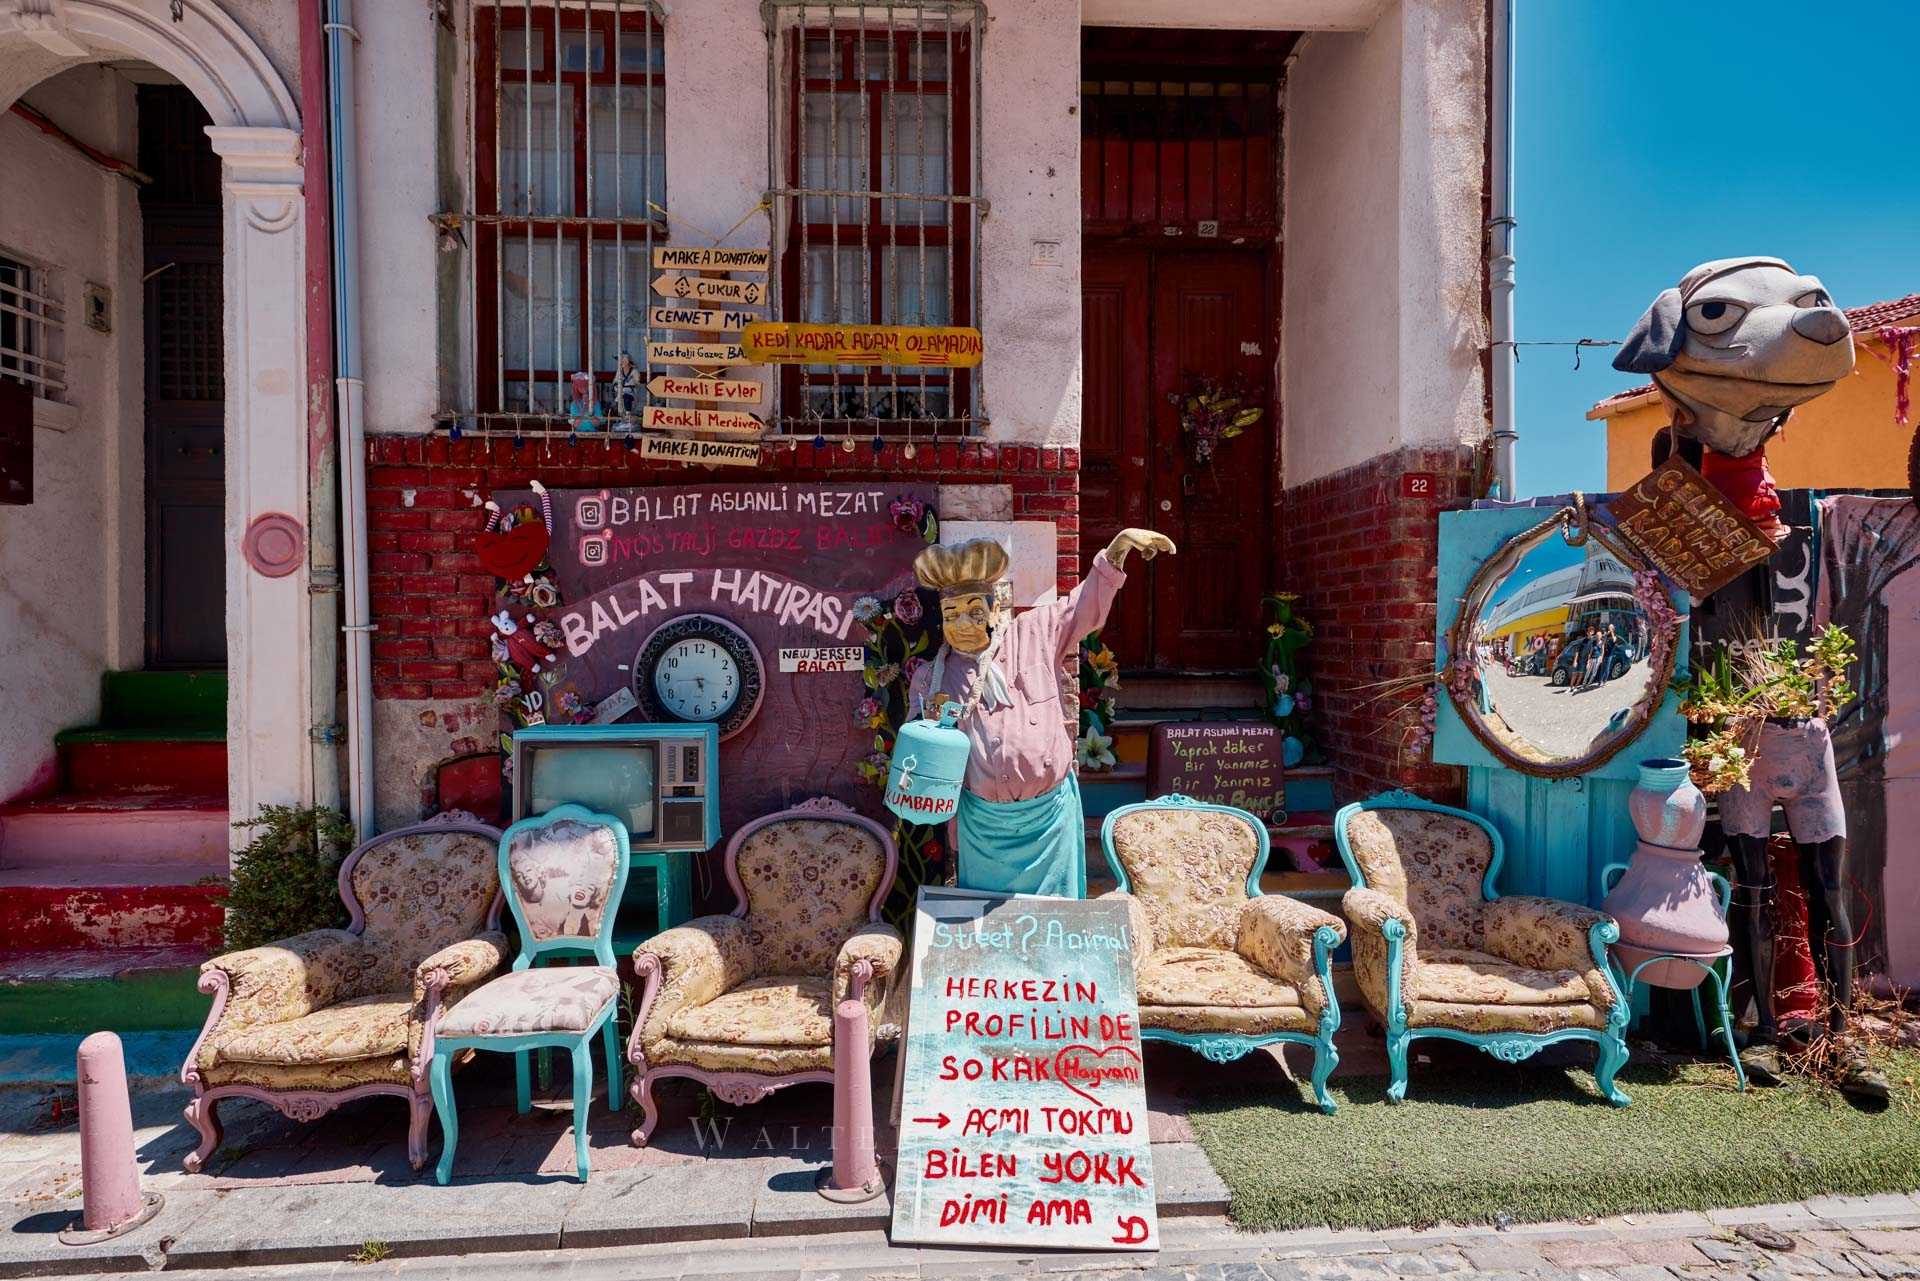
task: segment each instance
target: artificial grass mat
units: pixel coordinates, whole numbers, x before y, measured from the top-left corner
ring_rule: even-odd
[[[1819,1195],[1905,1192],[1920,1188],[1920,1109],[1913,1104],[1920,1054],[1893,1053],[1883,1063],[1896,1091],[1891,1107],[1863,1112],[1832,1090],[1802,1081],[1739,1093],[1726,1063],[1632,1064],[1618,1078],[1634,1103],[1618,1110],[1600,1098],[1587,1066],[1509,1065],[1464,1049],[1458,1054],[1416,1043],[1414,1053],[1434,1061],[1413,1066],[1406,1103],[1387,1104],[1384,1077],[1334,1078],[1335,1116],[1322,1116],[1282,1078],[1274,1088],[1219,1095],[1191,1104],[1190,1119],[1206,1155],[1231,1190],[1233,1219],[1248,1229],[1421,1226],[1437,1223],[1520,1222],[1772,1203]]]

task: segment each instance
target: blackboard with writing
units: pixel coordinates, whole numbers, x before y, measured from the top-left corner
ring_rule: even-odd
[[[1153,727],[1149,744],[1148,796],[1178,794],[1198,800],[1242,808],[1271,823],[1285,819],[1284,741],[1276,725],[1238,722],[1163,722]]]
[[[1064,1249],[1157,1249],[1157,1225],[1130,933],[1126,909],[1121,902],[999,895],[923,886],[917,900],[894,1197],[893,1240],[897,1243],[979,1244]]]

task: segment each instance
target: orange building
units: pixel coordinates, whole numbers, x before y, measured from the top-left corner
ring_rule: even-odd
[[[1856,347],[1856,370],[1826,394],[1795,410],[1784,429],[1767,444],[1767,456],[1775,481],[1781,488],[1905,488],[1914,417],[1904,424],[1896,420],[1899,376],[1896,369],[1902,341],[1908,344],[1913,365],[1920,366],[1920,292],[1899,299],[1848,309]],[[1607,432],[1607,490],[1619,493],[1644,475],[1652,464],[1652,439],[1669,421],[1669,410],[1651,382],[1602,400],[1586,413],[1589,420],[1604,420]]]

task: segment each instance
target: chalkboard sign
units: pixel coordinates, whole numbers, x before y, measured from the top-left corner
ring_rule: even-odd
[[[1153,727],[1149,744],[1148,796],[1177,794],[1203,801],[1244,809],[1271,823],[1285,820],[1284,741],[1276,725],[1245,722],[1162,722]]]
[[[1157,1228],[1131,945],[1126,909],[1118,902],[998,895],[923,886],[917,902],[894,1200],[893,1241],[1066,1249],[1158,1249]]]

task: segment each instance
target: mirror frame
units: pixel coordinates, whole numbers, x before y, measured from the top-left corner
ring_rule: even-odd
[[[1571,546],[1579,547],[1592,539],[1639,577],[1651,570],[1644,558],[1612,530],[1588,518],[1585,503],[1576,496],[1576,505],[1562,508],[1545,520],[1509,537],[1475,572],[1457,605],[1457,612],[1447,634],[1447,664],[1438,676],[1465,727],[1504,766],[1536,777],[1563,778],[1583,775],[1607,763],[1642,735],[1669,691],[1680,641],[1681,623],[1676,619],[1654,665],[1649,686],[1633,706],[1628,726],[1577,758],[1554,760],[1529,757],[1486,724],[1471,699],[1456,688],[1455,671],[1461,655],[1473,652],[1469,639],[1476,601],[1486,598],[1516,567],[1527,551],[1557,533]]]

